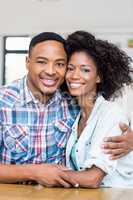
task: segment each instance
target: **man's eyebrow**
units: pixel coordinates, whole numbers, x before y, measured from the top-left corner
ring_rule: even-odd
[[[58,58],[60,59],[56,59],[56,61],[66,61],[66,59],[64,58]]]
[[[38,56],[38,57],[35,58],[37,59],[41,59],[48,60],[48,58],[42,56]],[[59,58],[54,61],[66,61],[66,59],[64,58]]]
[[[45,57],[40,56],[36,57],[36,59],[42,59],[49,60]]]

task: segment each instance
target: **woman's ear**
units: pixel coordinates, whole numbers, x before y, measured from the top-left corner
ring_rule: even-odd
[[[97,77],[96,83],[100,83],[101,81],[101,79],[99,75]]]

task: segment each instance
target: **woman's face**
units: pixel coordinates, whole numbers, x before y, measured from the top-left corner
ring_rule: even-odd
[[[67,71],[66,76],[66,80],[70,94],[77,97],[83,96],[87,96],[88,97],[96,94],[97,83],[101,82],[100,81],[100,78],[97,72],[96,64],[95,63],[91,57],[85,52],[75,52],[71,57],[68,63]]]

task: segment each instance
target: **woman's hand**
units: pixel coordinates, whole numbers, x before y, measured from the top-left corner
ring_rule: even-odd
[[[124,156],[129,153],[129,152],[133,150],[133,131],[125,124],[121,123],[120,126],[121,129],[123,133],[121,136],[118,136],[108,137],[104,139],[104,142],[102,146],[103,150],[106,154],[110,154],[110,159],[114,160],[117,159],[118,159]]]

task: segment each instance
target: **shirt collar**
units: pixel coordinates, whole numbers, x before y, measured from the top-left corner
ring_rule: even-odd
[[[99,94],[97,98],[91,113],[90,116],[87,121],[86,124],[89,124],[91,119],[93,119],[96,115],[98,118],[98,113],[100,106],[101,108],[101,103],[102,105],[105,101],[105,100],[103,96]]]
[[[26,76],[22,79],[20,87],[20,93],[21,105],[23,105],[27,104],[31,102],[35,104],[40,104],[40,101],[36,98],[34,96],[31,91],[28,87],[27,82],[27,76]],[[62,96],[60,90],[57,90],[49,100],[48,99],[47,105],[54,103],[56,100],[56,102],[60,102],[62,98]]]
[[[95,103],[91,113],[86,123],[86,125],[90,123],[90,120],[94,118],[96,116],[98,116],[97,113],[102,103],[106,101],[105,100],[103,96],[102,95],[98,95],[98,96]],[[81,111],[80,111],[73,125],[72,129],[76,130],[75,129],[77,130],[78,126],[78,123],[80,119],[81,115]]]

